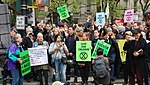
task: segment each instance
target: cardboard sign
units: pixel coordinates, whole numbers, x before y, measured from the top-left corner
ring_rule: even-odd
[[[23,30],[25,30],[25,16],[16,16],[16,29]]]
[[[100,40],[98,40],[94,49],[93,53],[92,54],[92,58],[95,58],[97,55],[97,50],[100,48],[104,49],[103,50],[103,54],[105,54],[107,56],[110,49],[111,45]]]
[[[100,13],[96,13],[96,23],[97,27],[99,25],[104,25],[106,21],[105,20],[105,13],[103,12],[98,12]]]
[[[65,5],[63,6],[61,6],[57,8],[57,11],[59,15],[61,20],[71,17],[70,16],[68,12],[67,6]]]
[[[47,49],[46,47],[37,47],[35,48],[28,48],[29,51],[30,61],[31,66],[36,66],[41,65],[48,64],[48,60]]]
[[[91,41],[77,41],[76,44],[76,61],[91,61]]]
[[[132,10],[126,10],[125,13],[124,18],[124,22],[133,22],[134,20],[134,9],[130,9]]]
[[[22,61],[21,66],[21,72],[22,76],[23,76],[31,72],[30,60],[29,57],[28,50],[25,51],[20,53],[19,55]]]

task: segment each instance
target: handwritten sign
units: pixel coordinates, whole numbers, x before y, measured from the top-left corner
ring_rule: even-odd
[[[100,13],[96,13],[96,25],[104,25],[106,21],[105,20],[105,13],[103,12],[98,12]]]
[[[100,48],[104,49],[103,50],[103,54],[105,54],[107,56],[110,49],[111,45],[107,43],[100,40],[98,40],[94,49],[93,53],[92,54],[92,58],[95,58],[97,55],[97,50]]]
[[[57,11],[59,15],[61,20],[71,17],[70,16],[68,12],[67,6],[65,5],[63,6],[61,6],[57,8]]]
[[[126,10],[125,13],[124,18],[124,22],[133,22],[134,20],[134,9],[130,9],[132,10]]]
[[[35,48],[28,48],[29,51],[30,61],[31,66],[36,66],[41,65],[48,64],[48,60],[47,49],[46,47],[37,47]]]
[[[25,51],[20,53],[19,55],[22,61],[21,66],[21,72],[22,76],[23,76],[31,72],[31,69],[29,57],[28,50]]]
[[[77,41],[76,44],[76,57],[77,55],[76,60],[77,61],[91,61],[91,41]]]

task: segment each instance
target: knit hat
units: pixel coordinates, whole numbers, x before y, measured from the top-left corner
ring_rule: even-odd
[[[126,31],[125,34],[130,35],[132,35],[132,32],[130,31]]]
[[[76,30],[77,32],[82,31],[83,31],[83,28],[81,27],[77,27]]]
[[[136,29],[132,31],[133,34],[137,34],[142,32],[141,31],[140,29]]]
[[[118,26],[119,33],[125,32],[126,28],[123,26]]]

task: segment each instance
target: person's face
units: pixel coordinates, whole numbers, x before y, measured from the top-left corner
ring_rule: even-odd
[[[108,33],[108,36],[112,36],[113,34],[112,30],[111,32],[110,30]]]
[[[14,30],[13,29],[10,33],[10,36],[13,37],[18,33]]]
[[[37,36],[37,40],[40,42],[43,42],[43,36],[41,35],[39,36]]]
[[[19,35],[16,41],[20,43],[22,42],[22,38],[20,34],[20,37]]]
[[[97,37],[99,37],[99,33],[96,29],[94,32],[94,36]]]
[[[55,29],[54,31],[54,35],[55,35],[59,34],[58,30]]]
[[[138,29],[140,27],[136,24],[138,23],[134,23],[133,27],[134,29]]]
[[[138,40],[140,38],[141,34],[139,33],[135,34],[134,33],[135,40]]]
[[[117,27],[114,23],[112,26],[112,28],[117,29]]]
[[[84,33],[82,39],[83,40],[87,40],[88,39],[86,35]]]
[[[69,34],[72,34],[73,32],[73,28],[71,27],[70,26],[68,30]]]
[[[47,31],[48,30],[50,30],[50,25],[48,23],[46,26]]]
[[[61,42],[61,40],[62,40],[60,36],[58,36],[56,42]]]

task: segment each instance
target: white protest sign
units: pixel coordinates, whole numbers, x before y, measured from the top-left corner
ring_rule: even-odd
[[[47,47],[37,47],[35,48],[28,48],[30,58],[30,62],[31,66],[36,66],[41,65],[48,64],[48,58],[47,51]]]
[[[131,10],[126,10],[125,13],[124,18],[124,22],[133,22],[134,20],[134,9],[129,9]]]
[[[105,23],[105,13],[103,12],[98,12],[100,13],[96,13],[96,23],[97,27],[99,25],[104,25]]]
[[[23,30],[25,30],[25,16],[16,16],[16,29]]]

